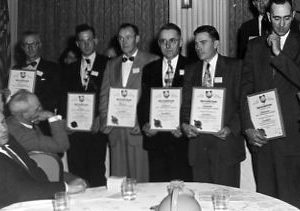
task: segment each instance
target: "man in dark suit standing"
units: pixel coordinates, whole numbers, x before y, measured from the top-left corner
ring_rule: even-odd
[[[239,92],[241,71],[241,62],[232,58],[225,57],[217,53],[217,49],[219,45],[219,34],[213,26],[205,25],[199,27],[194,31],[195,41],[195,49],[200,60],[186,69],[183,88],[183,96],[181,113],[182,123],[182,128],[186,135],[190,138],[189,151],[189,160],[193,170],[193,177],[194,181],[202,182],[206,182],[238,187],[240,182],[240,163],[245,157],[244,141],[241,135],[239,114],[240,110]],[[209,134],[199,133],[197,127],[190,124],[191,103],[193,87],[204,87],[208,88],[213,87],[226,89],[225,94],[224,114],[223,118],[224,126],[216,134]]]
[[[254,174],[258,192],[266,194],[283,200],[300,207],[300,186],[298,181],[300,173],[300,150],[299,113],[300,109],[299,102],[296,96],[300,88],[300,73],[299,69],[300,63],[300,35],[290,30],[295,13],[293,6],[292,0],[271,0],[268,16],[272,25],[272,33],[267,37],[260,37],[255,39],[249,43],[245,58],[242,77],[243,128],[252,147],[252,152],[254,168]],[[246,96],[253,93],[269,90],[275,88],[277,89],[281,110],[283,122],[285,127],[286,137],[284,137],[269,141],[265,139],[264,135],[261,131],[254,129],[249,113]]]
[[[13,137],[8,135],[8,132],[3,113],[3,106],[2,97],[0,93],[0,165],[2,169],[0,172],[0,193],[0,208],[16,202],[43,199],[51,199],[56,192],[65,191],[67,190],[70,193],[74,193],[80,191],[84,191],[86,187],[86,183],[81,179],[76,179],[67,184],[62,181],[58,182],[49,182],[49,181],[46,175],[37,165],[34,161],[30,159],[23,147],[15,141]]]
[[[71,64],[68,72],[67,83],[67,92],[87,93],[91,93],[95,94],[95,104],[94,121],[90,132],[75,132],[70,135],[70,148],[68,152],[68,162],[69,168],[72,173],[81,177],[88,181],[92,187],[95,186],[102,186],[106,184],[105,171],[105,163],[107,143],[107,136],[99,131],[99,113],[97,108],[99,107],[99,95],[104,71],[107,60],[107,58],[96,53],[96,46],[98,41],[96,37],[94,28],[86,24],[77,26],[76,31],[76,42],[81,51],[82,57],[76,62]]]
[[[144,69],[142,79],[142,95],[139,108],[139,117],[142,119],[140,124],[143,128],[144,135],[144,148],[148,151],[149,165],[150,181],[155,182],[164,182],[179,179],[186,181],[191,181],[192,177],[191,173],[191,169],[188,163],[188,139],[186,136],[182,136],[180,129],[180,125],[178,125],[178,130],[167,132],[158,132],[150,128],[149,120],[151,88],[172,87],[182,87],[183,83],[183,79],[185,72],[185,66],[188,62],[187,58],[180,55],[180,49],[182,46],[181,30],[178,26],[172,23],[168,23],[160,28],[158,43],[162,53],[163,58],[150,63]]]

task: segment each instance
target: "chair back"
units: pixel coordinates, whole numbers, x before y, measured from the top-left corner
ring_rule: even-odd
[[[34,160],[40,168],[44,171],[48,178],[51,182],[63,181],[63,165],[61,160],[58,155],[57,155],[53,153],[38,151],[32,151],[28,153],[30,158]]]

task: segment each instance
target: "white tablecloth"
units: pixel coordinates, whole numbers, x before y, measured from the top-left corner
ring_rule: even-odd
[[[168,183],[142,183],[137,185],[137,196],[136,200],[130,201],[124,201],[119,193],[110,193],[104,187],[92,188],[83,193],[71,195],[71,211],[109,211],[113,210],[136,211],[150,210],[151,206],[159,204],[162,199],[167,195],[167,188]],[[203,183],[185,183],[186,187],[191,189],[195,192],[195,196],[202,208],[202,211],[213,211],[211,196],[212,192],[217,188],[224,187],[230,190],[230,211],[294,211],[298,209],[284,202],[268,196],[235,188]],[[37,201],[25,202],[14,204],[2,210],[27,211],[53,211],[51,200],[41,200]]]

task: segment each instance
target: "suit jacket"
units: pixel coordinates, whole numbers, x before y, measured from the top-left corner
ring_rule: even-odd
[[[36,94],[40,101],[44,109],[53,112],[55,108],[56,109],[59,108],[59,105],[62,93],[61,84],[61,71],[59,65],[53,62],[45,60],[42,57],[36,69],[40,71],[41,72],[36,75],[35,87],[34,92]],[[22,64],[21,65],[17,65],[16,68],[21,69],[26,65]]]
[[[90,77],[87,90],[82,85],[80,73],[81,69],[81,59],[80,59],[76,62],[71,64],[67,74],[68,75],[67,80],[67,92],[71,92],[90,93],[94,93],[95,95],[95,110],[94,115],[95,117],[99,115],[99,109],[98,111],[99,103],[99,96],[100,90],[102,83],[104,71],[107,62],[107,58],[105,56],[98,54],[96,54],[95,60],[92,68]]]
[[[158,60],[154,61],[149,64],[145,66],[143,73],[142,80],[142,94],[140,102],[138,108],[138,113],[141,129],[145,123],[149,123],[150,107],[151,88],[159,88],[163,87],[163,81],[162,68],[163,58]],[[181,144],[186,145],[188,142],[186,137],[176,138],[169,132],[158,132],[155,136],[151,137],[144,136],[144,149],[157,149],[167,145],[173,144],[176,140],[181,142]],[[175,69],[174,77],[172,83],[172,87],[182,87],[183,85],[184,74],[185,70],[185,66],[189,63],[188,59],[180,55],[178,59],[177,65]]]
[[[65,190],[65,186],[63,182],[49,182],[45,174],[37,165],[34,161],[30,159],[25,150],[10,135],[8,144],[13,151],[21,158],[28,168],[27,170],[23,165],[18,163],[4,154],[0,152],[0,165],[2,169],[0,172],[0,190],[2,194],[0,194],[0,208],[16,202],[43,199],[51,199],[56,192],[63,191]]]
[[[300,34],[290,31],[282,51],[278,56],[274,56],[271,51],[271,49],[267,44],[266,37],[259,37],[249,42],[248,48],[244,62],[242,78],[242,83],[243,125],[244,129],[253,128],[253,125],[250,118],[246,97],[249,94],[269,90],[275,88],[277,89],[284,124],[286,132],[286,137],[272,141],[282,153],[289,154],[300,154],[300,138],[299,127],[300,111],[299,102],[296,96],[300,89],[300,73],[299,69],[300,63]]]
[[[62,152],[66,151],[69,147],[69,142],[67,134],[65,128],[65,122],[61,120],[49,123],[51,131],[51,136],[44,135],[41,131],[38,126],[33,129],[28,128],[21,124],[18,120],[11,116],[6,121],[8,126],[9,134],[13,136],[18,143],[22,145],[27,152],[36,150],[55,153]]]
[[[190,164],[192,165],[203,160],[198,149],[202,150],[208,147],[212,147],[216,149],[224,162],[231,164],[242,161],[245,157],[244,141],[241,135],[240,118],[240,103],[239,99],[240,95],[240,85],[241,69],[242,65],[241,61],[219,55],[216,66],[215,77],[222,77],[222,83],[214,83],[214,87],[219,87],[226,88],[225,97],[224,123],[224,127],[226,126],[230,128],[231,132],[224,141],[211,134],[202,134],[190,140],[189,154]],[[181,122],[189,124],[191,107],[192,87],[200,87],[202,82],[202,73],[203,61],[198,61],[198,62],[188,67],[186,73],[184,80],[181,114]]]
[[[112,128],[106,128],[107,117],[108,107],[109,91],[110,87],[117,88],[123,88],[122,83],[122,56],[121,56],[109,61],[107,64],[104,75],[100,96],[100,104],[99,108],[100,114],[100,124],[101,130],[105,133],[109,133]],[[134,59],[128,79],[127,84],[125,88],[136,89],[138,90],[138,100],[141,94],[141,79],[144,66],[150,62],[155,60],[159,58],[158,56],[144,52],[138,49],[138,52]],[[138,121],[135,122],[138,124]]]

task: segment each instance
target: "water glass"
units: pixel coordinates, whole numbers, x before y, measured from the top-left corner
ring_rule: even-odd
[[[136,180],[131,178],[125,178],[123,182],[121,188],[121,193],[124,200],[132,200],[136,199]]]
[[[70,198],[67,192],[57,192],[56,194],[55,192],[53,204],[54,210],[55,211],[69,211],[70,209]]]
[[[215,211],[220,211],[220,210],[224,211],[229,210],[229,204],[230,194],[229,190],[225,189],[221,188],[223,189],[216,189],[213,193],[212,198],[213,206]]]

